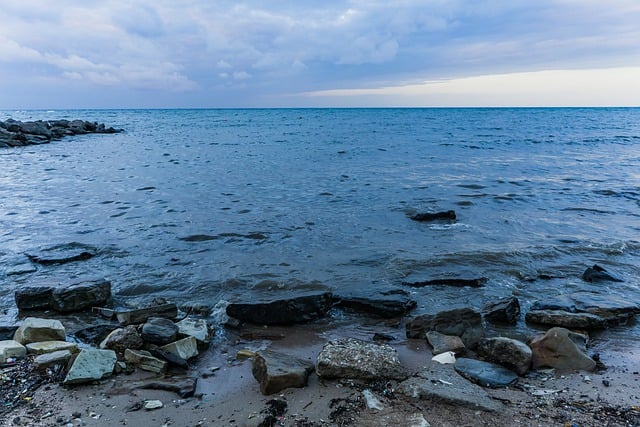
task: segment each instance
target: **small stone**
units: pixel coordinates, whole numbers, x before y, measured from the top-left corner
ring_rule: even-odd
[[[174,341],[177,339],[178,327],[172,320],[160,317],[154,317],[156,318],[151,318],[143,325],[141,335],[144,341],[159,345],[164,345]]]
[[[453,335],[447,335],[434,331],[429,331],[426,335],[427,340],[433,349],[433,354],[436,355],[442,353],[451,351],[457,354],[461,354],[465,352],[466,348],[460,337]]]
[[[124,353],[124,358],[126,362],[136,366],[143,370],[156,373],[163,373],[166,371],[168,363],[152,356],[148,352],[144,351],[137,351],[129,349],[126,349]]]
[[[175,341],[160,348],[166,351],[185,360],[188,360],[199,355],[196,337],[190,336],[177,341]]]
[[[26,345],[27,351],[30,354],[34,354],[39,355],[65,350],[72,352],[78,352],[78,347],[76,343],[67,342],[65,341],[42,341],[40,342],[30,343]]]
[[[27,349],[21,344],[17,341],[13,340],[4,340],[0,342],[0,363],[8,363],[8,360],[12,358],[20,358],[25,357],[27,353]]]
[[[162,401],[158,400],[146,400],[144,403],[144,409],[147,410],[153,410],[162,408],[164,406]]]

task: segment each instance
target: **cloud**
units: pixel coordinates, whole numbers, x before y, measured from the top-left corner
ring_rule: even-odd
[[[630,67],[640,65],[640,3],[635,0],[613,0],[606,2],[591,0],[515,0],[507,2],[500,0],[400,0],[393,2],[378,0],[329,0],[320,4],[308,1],[267,2],[255,0],[235,1],[175,0],[67,0],[64,7],[39,0],[4,0],[0,14],[0,72],[10,85],[0,86],[6,101],[23,98],[33,80],[68,83],[68,90],[89,91],[91,86],[153,91],[161,99],[180,99],[181,107],[212,98],[221,103],[250,103],[262,98],[267,104],[281,102],[290,94],[339,89],[360,89],[405,86],[427,80],[559,70]],[[213,98],[207,91],[216,91]]]

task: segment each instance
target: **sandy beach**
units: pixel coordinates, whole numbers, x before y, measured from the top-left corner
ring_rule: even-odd
[[[229,332],[226,340],[219,340],[199,357],[188,374],[198,378],[195,397],[182,399],[175,393],[159,390],[135,389],[136,382],[154,375],[140,370],[130,375],[119,374],[93,385],[65,387],[55,384],[44,385],[5,417],[2,426],[53,426],[68,425],[99,426],[116,425],[139,426],[446,426],[623,426],[640,425],[640,362],[636,351],[625,342],[610,341],[597,343],[591,351],[597,350],[605,367],[595,372],[570,372],[561,374],[550,370],[531,371],[514,386],[506,389],[485,389],[492,398],[503,405],[503,411],[488,412],[430,400],[412,399],[393,392],[398,382],[380,381],[368,384],[350,380],[322,380],[312,373],[306,388],[290,388],[270,396],[262,395],[251,371],[251,360],[236,358],[238,350],[247,349],[254,351],[266,348],[314,361],[326,340],[348,335],[364,339],[372,333],[366,325],[353,326],[348,324],[326,331],[321,322],[303,327],[255,327]],[[385,330],[395,338],[391,343],[410,372],[416,372],[432,363],[429,345],[423,340],[411,340],[404,338],[401,330],[391,325]],[[369,408],[362,392],[368,388],[382,405],[381,409]],[[152,410],[142,409],[145,401],[160,400],[164,407]],[[171,371],[168,376],[185,374]]]

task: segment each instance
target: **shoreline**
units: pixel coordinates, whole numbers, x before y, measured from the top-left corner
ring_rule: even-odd
[[[94,385],[68,387],[52,384],[39,388],[28,401],[7,414],[3,426],[27,425],[40,426],[74,425],[183,426],[259,426],[263,425],[312,426],[350,425],[355,426],[419,425],[448,426],[576,425],[583,426],[610,425],[640,425],[640,360],[636,350],[614,340],[607,342],[607,349],[601,349],[600,357],[607,369],[599,372],[574,372],[556,376],[552,370],[532,371],[520,379],[515,386],[502,389],[483,388],[495,401],[503,404],[504,410],[494,413],[423,399],[413,399],[394,393],[387,395],[361,381],[321,379],[312,373],[305,388],[288,388],[269,396],[262,395],[257,381],[252,377],[250,359],[239,360],[235,355],[242,349],[258,350],[266,348],[314,361],[325,342],[330,339],[352,335],[362,338],[370,335],[371,329],[362,325],[343,324],[328,330],[320,323],[287,327],[253,327],[243,330],[225,330],[227,337],[217,340],[199,356],[189,373],[198,378],[195,397],[183,399],[173,392],[131,388],[133,382],[155,375],[147,372],[113,376]],[[396,327],[390,345],[396,349],[403,364],[412,373],[430,365],[432,353],[426,340],[402,338],[403,331]],[[272,399],[285,400],[287,409],[275,424],[263,424]],[[382,405],[382,409],[370,409],[365,405],[362,391],[369,386]],[[155,410],[131,410],[145,400],[162,400],[164,407]],[[398,383],[392,381],[388,383],[392,391]],[[272,339],[260,339],[261,334]],[[167,376],[178,374],[172,370]]]

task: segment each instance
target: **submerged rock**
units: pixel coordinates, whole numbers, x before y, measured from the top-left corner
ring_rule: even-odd
[[[16,290],[14,294],[14,299],[19,310],[26,310],[45,309],[49,308],[51,301],[54,288],[51,286],[32,286]]]
[[[397,351],[392,347],[386,344],[374,344],[350,338],[342,338],[325,344],[317,359],[316,372],[319,377],[328,378],[345,378],[370,380],[383,378],[392,379],[404,379],[407,375],[406,371],[399,359]]]
[[[284,299],[253,303],[230,303],[226,308],[227,315],[238,320],[255,324],[272,325],[291,325],[299,323],[304,323],[324,317],[332,307],[334,302],[332,294],[328,292],[308,295]]]
[[[76,283],[64,288],[57,288],[53,291],[50,305],[52,309],[62,312],[70,312],[82,310],[89,307],[106,303],[111,297],[111,283],[106,280],[98,280],[94,281],[87,281]]]
[[[483,287],[488,280],[486,277],[480,277],[482,278],[466,279],[453,278],[433,279],[424,281],[410,282],[402,282],[403,285],[413,287],[441,286],[463,287],[467,287],[478,288]]]
[[[428,331],[436,331],[446,335],[452,335],[459,336],[462,340],[467,348],[473,349],[484,335],[484,328],[482,324],[482,317],[479,313],[469,308],[460,308],[441,312],[434,314],[427,314],[415,317],[407,322],[406,327],[406,336],[409,338],[425,338]]]
[[[488,362],[466,358],[458,358],[454,366],[456,371],[466,378],[482,386],[493,388],[498,388],[507,387],[514,384],[518,381],[518,375],[512,371],[502,366]]]
[[[585,353],[583,348],[576,343],[584,340],[583,336],[572,332],[564,328],[555,327],[548,330],[545,334],[535,338],[530,344],[532,351],[532,368],[537,369],[543,367],[555,368],[559,371],[568,371],[583,370],[590,371],[594,370],[596,366],[596,362]]]
[[[560,310],[532,310],[526,313],[525,318],[527,322],[550,326],[555,326],[573,329],[602,329],[607,327],[607,320],[594,314],[586,313],[572,313]]]
[[[604,319],[610,324],[623,323],[627,321],[638,313],[640,313],[640,306],[638,303],[612,295],[583,291],[569,294],[565,294],[537,301],[532,304],[531,310],[559,310],[571,313],[587,313],[599,316]]]
[[[171,319],[175,318],[177,315],[177,306],[173,303],[165,303],[167,304],[156,305],[139,309],[124,311],[116,311],[116,317],[119,322],[124,325],[143,323],[152,317],[161,317]]]
[[[315,367],[312,362],[283,354],[272,351],[264,350],[257,353],[253,359],[252,372],[254,377],[260,384],[260,390],[262,394],[267,395],[277,393],[284,389],[293,387],[300,388],[307,385],[308,377]]]
[[[424,222],[428,221],[445,220],[454,220],[457,218],[456,214],[454,210],[450,210],[446,211],[431,213],[417,213],[409,216],[410,219],[417,221]]]
[[[596,264],[593,265],[593,266],[586,269],[582,276],[583,280],[590,282],[610,281],[617,282],[623,282],[623,280],[612,275],[608,271],[602,267]]]

